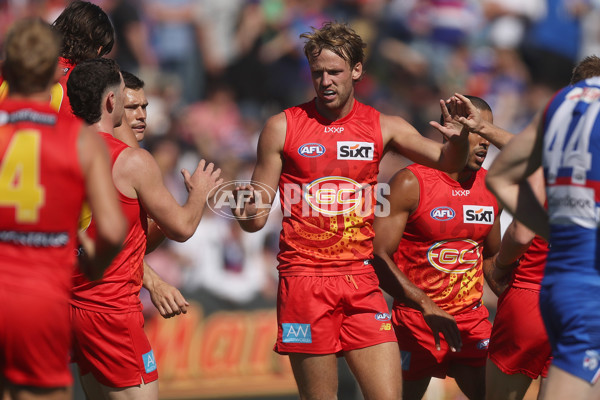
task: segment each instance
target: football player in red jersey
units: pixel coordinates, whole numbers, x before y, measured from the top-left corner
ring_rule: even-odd
[[[548,250],[548,242],[514,219],[506,230],[502,239],[500,250],[491,263],[486,264],[484,271],[489,286],[499,298],[490,339],[486,369],[486,400],[512,399],[519,400],[524,397],[533,379],[541,377],[546,379],[551,360],[551,350],[548,338],[539,309],[539,296]],[[462,112],[467,118],[462,120],[469,130],[492,136],[498,148],[502,148],[514,135],[495,127],[481,118],[480,111],[464,96],[457,94],[453,100],[461,103],[464,108]],[[529,180],[532,188],[539,202],[543,204],[545,197],[543,172],[540,168]],[[530,130],[535,128],[530,124],[525,129]]]
[[[250,185],[240,185],[237,194],[244,195],[244,203],[233,210],[243,230],[258,231],[265,225],[278,186],[284,215],[279,254],[278,333],[275,351],[289,356],[301,399],[335,399],[338,390],[337,356],[344,356],[359,384],[365,398],[397,400],[401,394],[400,356],[392,328],[388,307],[371,264],[376,187],[380,161],[386,151],[393,150],[419,163],[451,172],[461,170],[465,164],[468,149],[467,134],[460,128],[448,131],[448,141],[444,145],[425,138],[403,118],[383,114],[355,99],[354,86],[362,78],[365,44],[361,37],[345,24],[327,22],[320,28],[301,35],[307,41],[304,48],[309,64],[316,97],[307,103],[287,109],[268,120],[259,138],[257,160]]]
[[[483,262],[489,262],[498,251],[500,239],[499,207],[494,196],[485,186],[486,171],[481,168],[490,143],[484,138],[474,133],[469,133],[470,150],[467,164],[461,172],[447,173],[414,163],[398,172],[390,181],[390,214],[375,218],[374,263],[382,288],[394,296],[393,323],[402,355],[403,399],[422,399],[432,377],[444,378],[449,375],[455,378],[458,385],[469,399],[483,399],[485,392],[485,366],[491,329],[487,310],[481,301],[483,290]],[[492,113],[488,104],[480,98],[472,97],[472,101],[486,120],[492,121]]]
[[[69,318],[69,303],[72,273],[76,264],[75,251],[79,214],[83,202],[86,198],[97,217],[97,233],[94,244],[95,254],[88,254],[89,273],[100,276],[121,247],[126,231],[126,224],[110,174],[110,163],[105,145],[95,132],[69,113],[58,112],[49,106],[50,90],[54,80],[61,40],[49,25],[39,20],[26,19],[16,22],[6,38],[6,59],[3,65],[3,75],[12,88],[7,98],[0,102],[0,255],[0,300],[4,306],[0,318],[0,395],[4,388],[12,399],[70,399],[72,379],[68,364],[72,333]]]
[[[184,181],[189,194],[185,204],[180,206],[163,184],[162,175],[154,158],[145,150],[128,146],[113,136],[114,127],[122,123],[124,85],[119,68],[112,59],[98,58],[79,63],[73,70],[67,84],[68,94],[74,114],[81,117],[104,138],[111,152],[113,181],[119,192],[119,197],[131,226],[124,247],[99,281],[91,282],[80,275],[75,276],[71,308],[75,336],[74,357],[79,366],[84,389],[90,399],[110,399],[120,395],[133,399],[158,399],[157,365],[150,345],[143,329],[144,323],[139,295],[143,279],[143,258],[146,248],[147,215],[153,218],[167,236],[174,240],[185,241],[193,234],[201,219],[208,192],[219,182],[220,170],[202,160],[193,174],[183,169]],[[93,234],[93,218],[91,228]]]

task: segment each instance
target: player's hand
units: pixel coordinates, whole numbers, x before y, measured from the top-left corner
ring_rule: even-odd
[[[496,296],[500,296],[509,286],[512,276],[513,269],[519,265],[519,261],[509,265],[499,265],[497,261],[498,253],[492,259],[492,263],[484,263],[483,271],[487,284]]]
[[[450,111],[454,119],[461,123],[464,127],[473,132],[480,132],[485,122],[481,115],[481,111],[474,106],[470,99],[459,93],[455,93],[455,95],[450,98],[449,105]]]
[[[457,113],[457,106],[456,102],[452,102],[452,98],[445,101],[440,99],[440,108],[442,116],[442,125],[436,121],[430,121],[430,125],[435,128],[449,141],[460,140],[465,140],[468,136],[468,131],[465,127],[459,120],[459,116]]]
[[[455,352],[461,351],[462,343],[459,329],[453,316],[449,314],[440,308],[431,300],[424,308],[422,312],[425,321],[432,331],[434,338],[436,350],[441,350],[440,341],[440,333],[442,333],[451,350]]]
[[[189,304],[177,288],[161,280],[159,280],[154,284],[153,289],[149,291],[152,302],[163,318],[170,318],[174,316],[187,313],[187,308]]]
[[[258,212],[257,204],[260,203],[260,192],[256,192],[254,188],[251,184],[237,185],[233,192],[233,197],[235,200],[235,207],[230,208],[232,213],[237,219],[250,219],[256,216]]]
[[[220,168],[215,169],[214,163],[207,163],[203,158],[199,163],[197,168],[192,175],[185,169],[181,170],[188,193],[190,193],[195,190],[198,190],[202,193],[207,194],[216,186],[220,185],[224,180],[219,179],[221,172]]]

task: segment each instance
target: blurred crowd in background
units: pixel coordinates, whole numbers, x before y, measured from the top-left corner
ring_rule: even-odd
[[[383,112],[404,117],[424,135],[442,140],[427,122],[439,119],[439,100],[458,92],[483,97],[493,108],[495,124],[515,133],[521,130],[557,89],[569,83],[572,67],[586,55],[600,54],[600,0],[102,0],[94,1],[110,15],[118,38],[111,56],[123,69],[142,77],[149,102],[146,138],[142,145],[155,155],[171,193],[182,203],[187,195],[179,172],[182,167],[193,170],[201,157],[220,166],[225,181],[249,179],[255,161],[257,137],[266,119],[284,108],[310,100],[314,93],[300,35],[330,19],[348,23],[368,42],[364,79],[356,86],[357,98]],[[166,242],[146,259],[163,278],[188,293],[204,290],[234,307],[252,304],[273,304],[276,294],[276,271],[280,218],[274,210],[266,228],[252,235],[241,231],[237,223],[207,210],[197,232],[186,244]],[[68,2],[64,0],[0,0],[0,44],[12,20],[36,14],[52,23]],[[389,154],[381,165],[380,182],[385,182],[408,161]],[[147,300],[145,310],[150,314],[155,311]]]

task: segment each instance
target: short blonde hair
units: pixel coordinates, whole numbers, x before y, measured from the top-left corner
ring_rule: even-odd
[[[7,35],[5,45],[5,51],[6,55],[2,70],[4,78],[8,82],[10,93],[17,93],[26,95],[43,91],[48,89],[56,72],[61,43],[59,36],[49,24],[38,18],[27,18],[18,21],[12,26]]]
[[[323,49],[329,50],[347,61],[352,69],[357,63],[364,63],[364,51],[366,44],[358,34],[351,28],[348,25],[336,22],[325,22],[320,29],[312,28],[312,32],[307,32],[300,35],[301,38],[307,39],[304,48],[305,55],[309,61],[319,56]]]

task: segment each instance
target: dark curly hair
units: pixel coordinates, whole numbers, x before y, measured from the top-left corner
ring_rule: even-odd
[[[99,121],[102,115],[102,101],[104,96],[108,90],[120,85],[122,79],[119,67],[114,60],[105,58],[97,58],[84,61],[77,65],[72,71],[67,82],[67,94],[74,114],[84,120],[90,125]]]
[[[93,58],[100,57],[107,54],[112,50],[115,40],[115,32],[107,14],[98,6],[92,3],[85,1],[76,0],[70,3],[63,11],[54,22],[53,25],[63,37],[63,43],[61,56],[67,59],[73,64],[77,64],[82,61]]]

